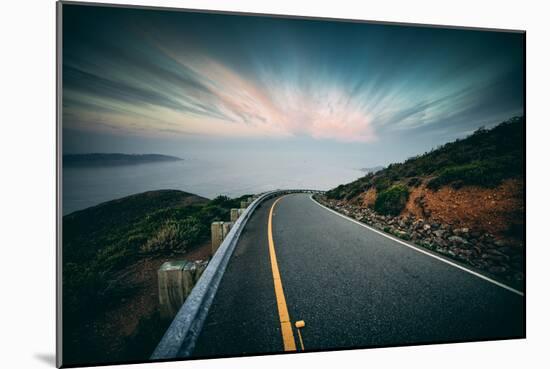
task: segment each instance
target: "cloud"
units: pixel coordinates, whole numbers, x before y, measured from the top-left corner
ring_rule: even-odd
[[[95,21],[88,17],[71,25],[78,29],[66,33],[80,36],[64,41],[64,126],[83,130],[138,134],[143,136],[194,135],[217,137],[268,137],[277,138],[300,137],[341,142],[373,142],[388,133],[406,135],[411,131],[424,132],[431,127],[453,129],[450,124],[461,124],[460,120],[476,122],[510,111],[517,111],[522,105],[519,86],[522,82],[521,65],[501,56],[494,58],[484,45],[494,45],[494,40],[478,41],[487,35],[465,36],[457,47],[449,47],[448,38],[442,43],[437,30],[417,31],[416,40],[403,28],[397,30],[366,25],[365,32],[347,32],[360,25],[333,24],[299,25],[290,22],[275,27],[276,20],[255,22],[253,18],[219,18],[211,24],[201,17],[194,21],[192,14],[174,13],[164,19],[161,15],[156,21],[131,22],[121,18],[93,27]],[[449,48],[445,53],[440,52],[442,44]],[[316,33],[326,26],[325,33]]]
[[[158,66],[152,67],[142,62],[138,65],[147,66],[139,75],[147,77],[140,80],[125,80],[121,78],[102,76],[68,65],[64,68],[64,88],[69,94],[65,102],[70,110],[78,105],[82,116],[78,120],[93,126],[94,115],[98,124],[107,121],[131,129],[155,132],[179,132],[186,134],[243,136],[248,137],[288,137],[305,135],[317,139],[329,139],[343,141],[370,141],[375,139],[368,114],[352,101],[352,97],[336,85],[320,87],[313,92],[299,87],[285,81],[270,85],[246,77],[217,61],[205,56],[188,59],[174,55],[164,54],[165,60],[175,61],[177,65],[170,70]],[[97,110],[91,105],[90,101],[96,101]],[[81,104],[74,104],[77,99],[83,100]]]

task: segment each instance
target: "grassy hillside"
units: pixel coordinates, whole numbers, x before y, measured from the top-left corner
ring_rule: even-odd
[[[524,171],[524,119],[515,117],[489,130],[479,129],[467,138],[448,143],[431,151],[365,176],[351,183],[336,187],[317,199],[328,206],[375,228],[458,261],[521,289],[525,274],[524,243],[525,190]]]
[[[129,356],[122,352],[113,357],[100,346],[115,336],[121,336],[120,332],[108,332],[109,321],[100,328],[97,322],[105,318],[106,314],[121,307],[139,292],[140,285],[129,283],[125,273],[145,273],[137,267],[147,261],[159,261],[161,257],[168,257],[174,254],[183,255],[189,250],[208,241],[210,237],[210,222],[218,220],[228,220],[230,209],[239,206],[241,198],[233,199],[221,197],[211,200],[177,190],[164,190],[147,192],[104,203],[63,217],[63,308],[65,353],[69,362],[81,362],[147,359],[151,347],[135,347],[135,343],[129,343]],[[151,324],[149,317],[140,317],[153,329],[157,323]],[[114,315],[110,320],[121,318]],[[111,335],[107,337],[99,337],[103,334]]]
[[[444,186],[451,186],[456,189],[469,185],[490,188],[497,186],[507,179],[516,178],[522,178],[524,170],[524,119],[520,117],[515,117],[489,130],[481,128],[467,138],[454,141],[424,154],[410,158],[403,163],[391,164],[386,168],[375,173],[371,173],[351,183],[339,186],[327,192],[327,198],[338,200],[350,200],[372,188],[376,190],[378,195],[374,206],[376,211],[389,215],[398,215],[405,206],[409,193],[412,189],[424,184],[431,190],[437,190]]]

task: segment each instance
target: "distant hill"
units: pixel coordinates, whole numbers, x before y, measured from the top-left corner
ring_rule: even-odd
[[[90,153],[88,154],[69,154],[63,155],[63,166],[69,167],[94,166],[111,166],[128,165],[148,163],[177,161],[184,160],[178,157],[158,154],[133,154],[111,153]]]

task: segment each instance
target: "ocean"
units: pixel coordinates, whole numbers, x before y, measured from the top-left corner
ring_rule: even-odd
[[[222,195],[236,197],[246,194],[253,194],[276,189],[301,188],[328,190],[340,184],[350,182],[364,175],[360,169],[334,164],[329,164],[319,161],[297,160],[266,161],[260,160],[234,160],[221,157],[209,159],[187,159],[180,161],[141,164],[121,166],[64,168],[62,175],[62,201],[63,215],[111,200],[151,190],[175,189],[210,198]]]

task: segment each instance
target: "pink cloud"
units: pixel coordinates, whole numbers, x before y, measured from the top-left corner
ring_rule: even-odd
[[[347,142],[368,142],[376,139],[371,118],[358,103],[345,91],[337,85],[320,85],[308,90],[302,87],[272,76],[270,81],[264,81],[248,78],[211,58],[200,55],[175,55],[171,53],[172,58],[194,72],[202,85],[207,86],[211,94],[206,95],[187,90],[182,91],[180,98],[184,104],[206,107],[222,116],[214,119],[206,110],[202,125],[199,133],[214,135],[227,134],[228,130],[220,124],[231,125],[231,134],[251,136],[286,137],[305,135],[315,139],[332,140]],[[183,126],[192,119],[196,123],[196,118],[186,119],[178,119],[178,123]]]

